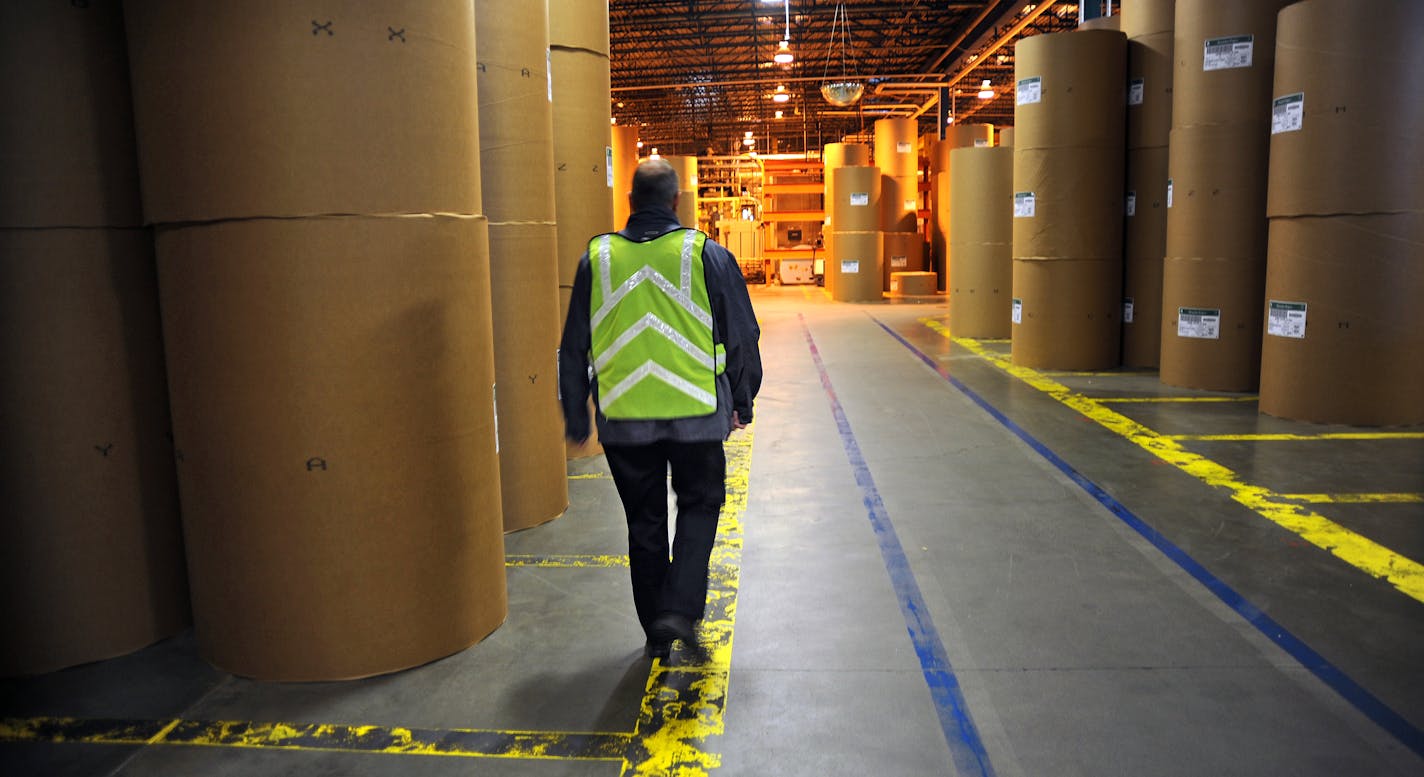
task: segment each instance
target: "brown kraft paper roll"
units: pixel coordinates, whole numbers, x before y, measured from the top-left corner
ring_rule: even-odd
[[[400,2],[378,6],[356,0],[332,0],[319,11],[277,0],[236,3],[193,3],[176,0],[137,0],[125,3],[145,214],[150,224],[261,216],[304,216],[322,214],[481,213],[473,6],[468,2]]]
[[[579,259],[593,236],[614,230],[612,182],[608,158],[611,152],[609,134],[609,60],[602,55],[581,51],[568,51],[555,48],[550,53],[553,79],[553,112],[555,177],[555,211],[558,224],[558,255],[561,323],[567,312],[568,300]]]
[[[831,219],[834,231],[855,232],[870,232],[879,231],[881,212],[880,203],[882,196],[882,177],[878,167],[846,166],[831,171],[834,193],[834,198],[830,204]]]
[[[1168,385],[1219,391],[1252,391],[1258,386],[1262,327],[1262,301],[1265,273],[1265,261],[1242,259],[1212,259],[1169,257],[1164,262],[1160,379]],[[1211,315],[1219,316],[1214,338],[1210,336]]]
[[[1262,350],[1260,410],[1276,416],[1319,423],[1362,425],[1424,424],[1424,327],[1420,323],[1419,301],[1424,298],[1424,213],[1273,219],[1270,228],[1270,252],[1266,281],[1267,326]]]
[[[1122,266],[1120,260],[1035,260],[1014,258],[1013,263],[1013,298],[1019,308],[1019,321],[1012,325],[1011,355],[1014,364],[1034,368],[1073,370],[1095,370],[1115,367],[1119,364]]]
[[[1131,40],[1165,32],[1169,34],[1173,32],[1175,21],[1175,0],[1126,0],[1120,4],[1119,16],[1120,20],[1120,30]]]
[[[949,279],[951,331],[964,336],[1001,338],[1010,336],[1012,274],[1013,192],[1012,182],[1014,150],[1008,147],[959,149],[952,153],[952,188],[964,194],[951,198],[949,205],[950,243]]]
[[[1176,257],[1217,257],[1262,260],[1266,249],[1266,219],[1265,215],[1267,147],[1266,136],[1245,138],[1233,127],[1195,127],[1173,130],[1169,162],[1169,186],[1166,243],[1166,255]]]
[[[1167,146],[1172,125],[1173,83],[1173,34],[1169,31],[1128,41],[1128,74],[1129,94],[1127,110],[1127,147],[1132,148]]]
[[[552,46],[564,49],[579,49],[608,57],[610,53],[608,0],[548,0],[549,39]]]
[[[333,680],[366,676],[419,665],[467,647],[500,625],[507,611],[493,406],[495,402],[485,220],[481,217],[341,218],[237,222],[160,230],[157,241],[165,339],[170,362],[172,407],[197,636],[203,656],[227,671],[264,680]]]
[[[831,232],[831,241],[834,245],[832,255],[837,258],[827,272],[836,275],[831,297],[836,301],[855,302],[878,301],[882,299],[883,236],[880,231],[854,232],[838,232]]]
[[[1038,35],[1020,40],[1016,47],[1015,77],[1018,90],[1015,109],[1015,148],[1022,149],[1098,147],[1122,148],[1124,141],[1124,115],[1126,99],[1126,38],[1122,33],[1109,30],[1088,30],[1069,33]]]
[[[1173,50],[1174,57],[1172,127],[1177,128],[1208,124],[1252,125],[1251,133],[1267,123],[1275,50],[1276,12],[1295,0],[1179,0],[1176,4]]]
[[[618,231],[624,228],[631,213],[629,198],[634,174],[639,163],[639,158],[637,145],[639,128],[635,126],[625,126],[620,125],[611,127],[611,135],[613,186],[612,192],[613,228]]]
[[[1120,260],[1122,254],[1124,151],[1118,148],[1086,148],[1069,151],[1058,149],[1035,150],[1014,148],[1014,202],[1018,206],[1013,220],[1014,256],[1019,257]],[[1025,196],[1032,194],[1032,215],[1021,215],[1028,212]]]
[[[1166,185],[1168,169],[1168,148],[1129,149],[1128,156],[1128,206],[1126,210],[1124,248],[1124,298],[1123,363],[1132,367],[1157,367],[1160,360],[1161,336],[1161,304],[1167,216],[1166,201]],[[1131,321],[1126,313],[1131,300]]]
[[[187,586],[171,447],[151,232],[139,229],[0,230],[0,389],[0,414],[6,443],[0,447],[0,494],[4,494],[6,540],[0,545],[0,617],[8,633],[0,642],[0,676],[35,674],[125,654],[175,634],[188,626]]]

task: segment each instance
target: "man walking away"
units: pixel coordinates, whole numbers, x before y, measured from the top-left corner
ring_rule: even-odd
[[[568,439],[581,443],[591,434],[587,397],[594,396],[599,436],[626,515],[634,605],[646,636],[645,656],[667,659],[674,639],[700,654],[694,626],[705,610],[709,561],[725,491],[724,439],[753,420],[753,402],[762,380],[758,326],[735,256],[701,232],[679,226],[676,215],[679,187],[676,171],[661,158],[642,161],[634,175],[630,195],[631,215],[623,231],[594,237],[577,269],[560,351],[560,396]],[[667,481],[668,469],[677,499],[676,530],[669,560]]]

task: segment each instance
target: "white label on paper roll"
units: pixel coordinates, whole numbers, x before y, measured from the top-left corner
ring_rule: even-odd
[[[1208,71],[1251,67],[1253,62],[1253,53],[1254,35],[1240,35],[1208,39],[1204,41],[1203,71]]]
[[[1042,98],[1041,77],[1032,77],[1018,80],[1016,90],[1016,105],[1040,103]]]
[[[904,210],[909,211],[913,211],[917,210],[917,200],[904,200],[903,203]]]
[[[890,284],[890,291],[898,291],[900,286],[900,280],[892,278]]]
[[[690,176],[690,185],[694,187],[698,186],[698,176],[694,174],[694,175]]]
[[[892,268],[904,268],[908,266],[908,259],[907,255],[902,255],[898,256],[892,256],[890,264]]]
[[[1169,177],[1167,184],[1167,206],[1169,209],[1173,207],[1173,180]]]
[[[1011,318],[1011,322],[1014,324],[1022,324],[1022,301],[1017,298],[1012,299]]]
[[[1276,336],[1299,339],[1304,339],[1306,334],[1307,304],[1302,302],[1289,302],[1270,300],[1267,327],[1267,334]]]
[[[1135,192],[1128,192],[1126,198],[1126,216],[1131,217],[1135,216],[1137,196]]]
[[[990,141],[986,139],[982,138],[976,138],[973,145],[977,148],[990,147],[991,145]]]
[[[901,141],[896,144],[897,153],[913,153],[913,143]]]
[[[1287,132],[1298,131],[1303,128],[1304,102],[1304,92],[1284,96],[1274,99],[1272,107],[1272,126],[1271,131],[1273,135]]]
[[[1133,323],[1134,299],[1130,297],[1124,298],[1123,309],[1123,323],[1128,324]]]
[[[492,384],[493,427],[495,447],[495,451],[498,455],[500,449],[499,432],[499,419],[497,405],[497,384]]]
[[[1030,218],[1035,217],[1035,194],[1032,192],[1016,192],[1014,195],[1014,218]]]
[[[1142,105],[1144,101],[1145,87],[1145,79],[1134,79],[1129,82],[1128,99],[1128,105]]]
[[[850,205],[855,206],[867,206],[869,203],[869,195],[865,192],[851,192],[849,197]]]
[[[860,264],[859,260],[841,260],[841,272],[844,274],[858,274]]]
[[[610,189],[614,187],[613,158],[613,151],[611,146],[605,146],[605,167],[607,179],[607,185]]]
[[[1177,333],[1179,337],[1201,339],[1220,339],[1220,309],[1203,309],[1182,307],[1178,309],[1178,320]]]
[[[551,49],[546,49],[546,74],[548,101],[552,103],[553,99],[552,70]]]

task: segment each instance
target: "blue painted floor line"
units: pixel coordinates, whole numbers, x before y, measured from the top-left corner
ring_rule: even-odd
[[[803,315],[798,314],[805,338],[828,400],[856,481],[862,492],[863,500],[926,682],[930,691],[947,745],[959,774],[993,777],[994,772],[955,675],[899,539],[830,380],[823,361]]]
[[[1233,589],[1096,484],[1081,474],[1053,451],[1025,431],[966,385],[952,376],[937,362],[883,322],[871,316],[872,320],[920,360],[1046,459],[1090,495],[1210,591],[1228,606],[1373,722],[1388,732],[1413,752],[1424,758],[1424,733]]]

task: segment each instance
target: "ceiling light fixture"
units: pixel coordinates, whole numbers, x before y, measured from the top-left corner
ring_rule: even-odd
[[[775,92],[772,96],[772,100],[777,103],[785,103],[789,101],[790,95],[786,90],[785,85],[777,85]]]
[[[779,64],[791,64],[794,60],[794,56],[789,47],[789,39],[784,39],[779,42],[778,49],[773,58],[773,61]]]
[[[783,119],[784,112],[781,110],[776,110],[774,115],[776,119]]]
[[[977,93],[977,97],[982,100],[987,100],[995,97],[995,91],[991,88],[991,83],[989,79],[984,79],[982,83],[980,91]]]

